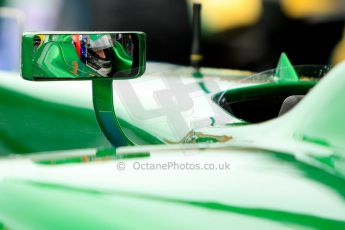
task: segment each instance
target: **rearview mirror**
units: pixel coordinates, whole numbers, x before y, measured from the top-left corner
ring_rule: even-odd
[[[81,80],[112,79],[114,80],[135,78],[141,76],[145,70],[146,48],[146,37],[145,33],[139,32],[79,32],[75,33],[55,32],[43,33],[24,33],[22,40],[22,77],[28,80]]]

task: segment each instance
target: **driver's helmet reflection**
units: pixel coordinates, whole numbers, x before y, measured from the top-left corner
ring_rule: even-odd
[[[112,70],[112,61],[114,56],[113,43],[112,39],[110,35],[100,35],[73,35],[72,37],[77,53],[79,57],[82,62],[102,76],[108,77]]]

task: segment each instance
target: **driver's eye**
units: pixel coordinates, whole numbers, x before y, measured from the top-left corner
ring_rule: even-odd
[[[92,54],[99,58],[104,59],[106,58],[106,54],[105,54],[104,50],[96,50],[92,49],[90,50]]]
[[[41,38],[37,37],[38,38],[34,38],[34,47],[38,47],[41,43]]]

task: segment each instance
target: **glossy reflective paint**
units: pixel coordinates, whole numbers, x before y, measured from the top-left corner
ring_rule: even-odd
[[[255,125],[250,125],[243,127],[236,127],[230,128],[223,126],[198,129],[195,132],[201,132],[205,135],[214,135],[218,133],[233,137],[232,142],[241,143],[245,145],[249,143],[255,146],[260,146],[266,149],[271,150],[292,153],[297,158],[314,166],[322,169],[340,177],[345,178],[345,172],[344,168],[345,160],[344,153],[345,155],[345,124],[343,121],[345,113],[344,95],[345,82],[343,77],[345,72],[345,62],[336,67],[314,88],[311,91],[294,109],[281,117],[270,121]]]
[[[196,145],[171,145],[137,146],[114,149],[54,152],[9,157],[0,159],[0,227],[10,229],[70,229],[81,228],[85,229],[104,228],[129,229],[240,229],[345,229],[345,213],[344,146],[341,141],[344,137],[342,118],[344,113],[343,98],[345,64],[339,66],[328,76],[293,110],[280,118],[257,125],[247,125],[216,107],[226,119],[212,118],[210,110],[201,105],[211,99],[212,94],[225,89],[260,83],[244,81],[244,76],[239,73],[225,76],[206,68],[202,79],[193,77],[190,68],[171,66],[154,64],[158,68],[157,72],[149,73],[136,83],[116,85],[114,99],[119,101],[119,115],[132,125],[127,131],[140,127],[143,135],[147,132],[172,143],[191,142],[203,142]],[[133,164],[162,164],[172,162],[179,164],[219,164],[230,163],[230,170],[139,170],[134,168]],[[62,102],[79,109],[91,108],[90,85],[81,86],[78,81],[79,90],[85,89],[84,93],[47,94],[49,102]],[[169,126],[169,115],[159,111],[166,106],[163,99],[172,100],[170,105],[183,105],[181,114],[187,126],[179,128],[180,133]],[[45,94],[32,85],[12,84],[5,81],[2,89],[21,89],[24,94],[35,96]],[[121,90],[142,89],[137,97],[142,104],[135,104],[136,98],[127,101],[122,99]],[[189,98],[186,104],[179,104],[181,98],[164,97],[173,88],[181,90],[184,99]],[[141,105],[146,113],[136,114],[129,105]],[[147,94],[145,89],[160,89],[160,93]],[[68,86],[54,84],[55,92]],[[117,168],[119,163],[124,163],[126,168],[121,170]],[[45,87],[54,93],[53,86]],[[195,123],[200,117],[204,123]],[[183,85],[188,85],[187,90],[183,91]],[[10,124],[0,123],[4,128]],[[95,139],[102,135],[93,135]]]
[[[235,90],[240,87],[261,84],[273,79],[260,79],[247,77],[250,73],[246,72],[203,68],[197,77],[194,73],[193,68],[159,63],[149,63],[147,72],[142,78],[125,81],[118,81],[114,83],[114,98],[115,110],[125,133],[137,144],[184,143],[191,139],[191,134],[200,129],[214,127],[215,131],[210,138],[199,132],[199,141],[214,141],[213,136],[233,136],[218,131],[220,127],[231,127],[246,123],[230,114],[217,105],[212,99],[214,94],[224,90],[231,89]],[[2,80],[1,85],[19,95],[23,95],[22,100],[32,95],[39,105],[44,107],[51,105],[53,109],[57,102],[64,106],[69,104],[73,105],[67,113],[77,114],[81,107],[86,108],[88,112],[87,118],[92,120],[92,128],[84,130],[85,125],[80,123],[81,119],[75,119],[73,122],[76,128],[67,132],[73,136],[73,141],[69,141],[70,137],[65,134],[71,125],[59,126],[53,130],[57,134],[48,142],[41,142],[43,135],[45,139],[50,137],[44,133],[31,137],[36,139],[36,143],[29,139],[28,143],[35,143],[35,148],[19,149],[10,148],[5,152],[32,152],[76,148],[109,146],[107,141],[97,142],[98,138],[105,140],[104,136],[100,138],[99,128],[94,124],[95,118],[93,111],[90,83],[82,82],[60,82],[28,83],[19,79],[11,80],[5,77]],[[30,118],[20,121],[30,123],[22,128],[25,133],[32,127],[40,126],[45,133],[46,128],[63,121],[69,116],[64,114],[56,118],[43,115],[45,119],[37,120],[34,113],[41,110],[29,110],[25,114]],[[12,115],[6,116],[6,121],[1,124],[6,130],[16,127],[21,116],[17,117],[15,110],[19,109],[15,104],[20,103],[21,99],[17,99],[4,113],[13,111]],[[48,104],[40,104],[43,98]],[[21,142],[25,143],[26,139],[21,137]],[[90,137],[83,137],[90,134]],[[78,135],[74,134],[78,130]]]
[[[165,64],[149,63],[147,67],[147,72],[141,78],[128,81],[120,81],[114,82],[114,103],[116,106],[116,111],[119,117],[140,128],[167,143],[181,143],[190,132],[195,128],[214,126],[221,124],[229,124],[243,122],[238,119],[230,115],[212,101],[212,95],[217,92],[227,89],[253,84],[259,84],[256,82],[241,82],[248,76],[249,72],[218,70],[210,69],[206,68],[201,70],[202,76],[194,76],[194,68]]]
[[[141,78],[128,81],[119,81],[114,84],[114,100],[116,113],[125,132],[129,133],[134,143],[142,144],[180,143],[193,128],[212,124],[223,123],[224,119],[230,123],[239,120],[230,117],[207,96],[211,92],[216,92],[229,87],[241,85],[240,81],[243,76],[247,76],[249,72],[203,69],[204,75],[203,79],[193,77],[193,68],[166,64],[150,63],[146,74]],[[110,145],[99,129],[93,109],[92,101],[91,82],[28,82],[15,75],[2,72],[0,80],[0,93],[3,98],[9,98],[1,103],[0,124],[0,132],[2,142],[0,149],[2,154],[17,153],[24,153],[95,147],[106,147]],[[169,105],[175,95],[179,95],[174,106]],[[200,86],[201,81],[210,92],[205,92]],[[215,111],[222,116],[213,118]],[[178,86],[178,92],[174,87]]]
[[[80,85],[71,84],[66,87],[60,87],[64,84],[59,83],[49,89],[45,88],[44,84],[40,87],[24,81],[17,76],[6,74],[1,74],[0,83],[0,96],[2,99],[0,105],[0,155],[12,153],[26,153],[61,149],[97,147],[98,146],[110,146],[99,129],[94,113],[91,106],[87,100],[91,97],[91,92],[85,88],[91,85],[78,84]],[[81,95],[76,95],[78,91]]]
[[[289,155],[253,149],[223,147],[214,149],[210,146],[209,151],[201,151],[196,148],[187,150],[153,150],[149,157],[126,159],[106,159],[101,162],[43,165],[35,163],[34,158],[0,160],[0,220],[8,229],[36,229],[40,228],[59,229],[73,229],[77,228],[90,229],[114,228],[121,229],[218,229],[241,228],[280,229],[341,229],[345,227],[344,180],[301,162]],[[171,161],[178,163],[202,164],[207,163],[221,164],[228,161],[231,166],[230,170],[199,171],[173,170],[135,170],[132,164],[146,162],[160,164]],[[126,163],[126,169],[122,171],[115,169],[118,162]],[[89,150],[73,154],[96,155],[93,151]],[[70,153],[54,154],[57,159]],[[46,158],[52,158],[49,153]]]

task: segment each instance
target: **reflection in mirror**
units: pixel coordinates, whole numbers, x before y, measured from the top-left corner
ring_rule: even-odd
[[[137,77],[144,67],[144,62],[142,54],[145,47],[140,47],[140,40],[145,35],[142,33],[85,33],[83,34],[34,34],[32,37],[32,43],[33,47],[32,54],[32,80],[80,79],[109,78],[122,79]],[[25,45],[24,39],[22,44]]]

